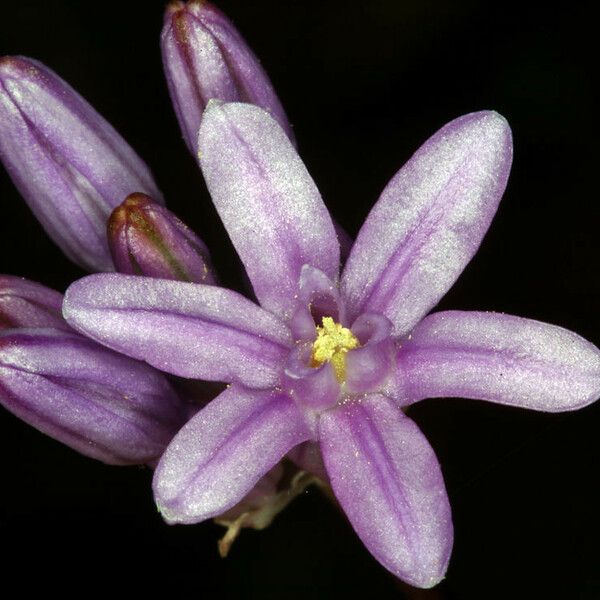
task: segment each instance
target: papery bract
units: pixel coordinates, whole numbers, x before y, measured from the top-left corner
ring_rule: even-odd
[[[308,486],[315,484],[322,489],[327,489],[326,484],[312,474],[301,470],[293,470],[293,477],[286,475],[286,471],[290,472],[279,463],[261,478],[244,498],[230,510],[214,518],[217,524],[227,527],[227,531],[218,544],[219,552],[222,557],[227,556],[232,544],[239,534],[242,528],[251,528],[261,530],[269,526],[274,519],[288,504],[305,491]],[[288,461],[287,466],[292,466]]]

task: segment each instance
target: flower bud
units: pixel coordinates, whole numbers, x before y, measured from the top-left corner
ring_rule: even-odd
[[[294,136],[284,111],[266,74],[255,55],[227,17],[206,0],[192,0],[188,2],[173,1],[166,10],[161,42],[164,69],[173,105],[188,148],[195,155],[197,151],[197,138],[203,111],[209,100],[240,101],[255,104],[268,111],[280,124],[292,141]]]
[[[114,129],[76,92],[53,72],[37,61],[22,57],[0,57],[0,156],[13,181],[38,219],[51,237],[71,260],[92,271],[112,271],[113,267],[106,240],[106,221],[112,209],[127,195],[136,191],[145,191],[160,200],[161,196],[147,167]]]
[[[158,372],[147,365],[113,352],[78,334],[53,328],[0,330],[0,404],[32,426],[83,454],[110,464],[154,464],[173,436],[186,420],[187,412],[165,378]]]
[[[215,283],[211,268],[208,249],[196,235],[171,212],[144,194],[135,193],[128,196],[123,203],[114,210],[108,221],[108,242],[116,269],[123,273],[208,284]]]
[[[50,327],[72,331],[62,316],[62,294],[38,284],[25,279],[8,275],[0,275],[0,330],[14,328]]]

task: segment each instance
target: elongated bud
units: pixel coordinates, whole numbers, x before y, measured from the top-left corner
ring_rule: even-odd
[[[72,331],[62,316],[62,294],[38,284],[25,279],[8,275],[0,275],[0,330],[13,328],[30,327],[52,327]]]
[[[135,193],[128,196],[123,203],[114,210],[109,219],[108,226],[108,240],[116,270],[123,273],[209,284],[215,283],[211,268],[208,249],[198,237],[170,211],[155,202],[145,194]]]
[[[0,403],[14,414],[39,430],[83,454],[110,464],[132,464],[155,463],[173,436],[186,420],[187,414],[165,378],[149,366],[111,351],[80,335],[59,330],[38,328],[28,329],[0,330]]]
[[[161,46],[165,73],[173,105],[188,148],[195,155],[197,151],[197,138],[203,111],[210,98],[225,101],[240,101],[255,104],[270,112],[292,140],[294,136],[284,111],[266,74],[255,55],[227,17],[213,5],[203,0],[193,0],[187,3],[178,1],[173,2],[167,7],[161,39]]]
[[[144,191],[161,201],[161,196],[147,167],[114,129],[74,90],[47,67],[32,59],[21,57],[0,57],[0,156],[15,184],[38,219],[51,237],[71,260],[92,271],[114,271],[106,239],[106,222],[111,211],[127,195],[135,191]]]

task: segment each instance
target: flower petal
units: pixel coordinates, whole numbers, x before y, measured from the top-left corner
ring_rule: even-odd
[[[173,436],[186,420],[187,412],[164,377],[152,368],[106,349],[79,335],[58,330],[39,329],[16,329],[0,332],[0,403],[17,416],[46,434],[82,453],[110,464],[137,464],[153,462],[158,459]]]
[[[16,186],[49,235],[70,259],[88,269],[110,271],[113,267],[106,240],[106,221],[112,209],[132,192],[146,192],[159,202],[162,198],[147,167],[115,130],[74,90],[52,71],[37,61],[23,57],[0,58],[0,155]]]
[[[353,395],[375,390],[380,390],[384,387],[391,375],[395,376],[394,344],[389,335],[392,328],[391,322],[384,315],[364,313],[352,324],[352,332],[359,340],[360,346],[348,352],[345,357],[346,371],[346,390]]]
[[[301,270],[296,297],[294,304],[295,308],[289,322],[294,340],[299,341],[314,341],[316,334],[316,325],[321,325],[323,317],[329,316],[338,322],[344,322],[343,315],[343,308],[340,304],[339,294],[337,285],[333,282],[321,271],[309,265],[304,265]]]
[[[276,383],[291,342],[291,336],[285,325],[274,316],[235,292],[215,286],[116,274],[91,275],[76,282],[67,290],[63,308],[65,317],[71,326],[106,346],[128,355],[145,361],[159,369],[179,376],[217,381],[240,381],[252,387],[268,387]]]
[[[290,398],[276,391],[257,391],[234,385],[221,394],[187,423],[177,435],[162,457],[156,470],[153,484],[157,504],[165,520],[171,523],[195,523],[223,513],[242,499],[263,475],[277,463],[289,450],[310,437],[299,410]]]
[[[399,367],[407,379],[408,395],[413,402],[427,397],[461,397],[478,399],[549,412],[556,412],[577,409],[600,398],[600,350],[576,334],[560,327],[518,317],[495,313],[450,311],[431,314],[417,326],[398,354]]]
[[[323,414],[320,420],[320,438],[323,457],[333,490],[355,530],[369,550],[386,568],[406,582],[419,587],[432,587],[443,578],[450,557],[453,535],[450,509],[439,464],[432,449],[418,427],[387,399],[379,395],[370,395],[360,402],[349,403]]]
[[[486,111],[463,116],[449,123],[428,140],[391,180],[365,222],[354,245],[342,277],[342,288],[351,320],[366,311],[381,312],[393,322],[395,335],[400,336],[408,332],[441,298],[457,278],[476,251],[491,221],[506,185],[512,158],[512,147],[510,130],[504,118],[496,113]]]
[[[337,379],[331,362],[326,362],[316,368],[310,366],[312,349],[312,343],[297,343],[290,353],[287,359],[282,384],[283,389],[308,413],[312,411],[320,411],[335,405],[340,393],[340,384]]]
[[[337,279],[339,263],[339,246],[333,224],[315,185],[291,143],[279,125],[264,111],[254,106],[239,103],[223,104],[212,100],[206,109],[199,134],[199,158],[201,167],[214,203],[252,282],[256,295],[263,307],[283,317],[290,317],[302,265],[309,264],[320,269],[333,280]]]

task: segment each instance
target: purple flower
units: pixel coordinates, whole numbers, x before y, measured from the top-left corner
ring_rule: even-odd
[[[27,423],[83,454],[110,464],[139,464],[156,462],[175,433],[187,421],[188,411],[163,375],[147,365],[116,353],[74,332],[60,316],[62,295],[43,286],[16,277],[2,276],[0,280],[0,404]]]
[[[114,271],[106,239],[106,222],[112,210],[131,192],[146,192],[159,202],[163,200],[148,168],[123,139],[81,96],[51,70],[37,61],[24,57],[2,57],[0,61],[0,157],[18,189],[51,238],[71,260],[91,271]]]
[[[118,275],[94,275],[74,283],[67,292],[63,311],[70,324],[105,345],[179,376],[231,382],[231,386],[186,424],[167,449],[155,471],[154,488],[158,506],[168,523],[196,523],[233,507],[289,450],[306,441],[318,443],[333,490],[359,536],[377,559],[393,573],[415,586],[428,587],[438,583],[446,571],[453,539],[450,510],[439,465],[430,444],[402,409],[427,396],[463,396],[547,411],[572,410],[595,400],[600,394],[600,353],[591,343],[559,327],[495,313],[443,312],[423,318],[452,284],[477,250],[505,189],[512,156],[511,134],[505,119],[493,112],[472,113],[453,121],[436,133],[391,180],[362,227],[340,279],[338,243],[331,220],[314,184],[283,130],[262,110],[250,105],[210,103],[199,133],[200,164],[217,209],[247,270],[260,306],[231,291],[219,287]]]
[[[186,143],[191,153],[195,155],[197,150],[198,133],[204,109],[210,99],[250,102],[267,110],[286,131],[289,137],[293,140],[293,133],[282,106],[265,72],[256,56],[230,21],[219,9],[205,0],[192,0],[188,3],[177,1],[171,2],[165,12],[163,29],[161,35],[161,47],[165,74],[172,102]]]

